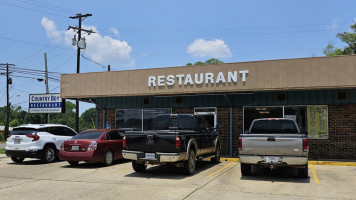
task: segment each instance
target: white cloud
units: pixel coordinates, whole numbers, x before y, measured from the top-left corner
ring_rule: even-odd
[[[207,57],[222,58],[231,57],[232,55],[229,48],[225,43],[224,41],[220,39],[208,40],[201,39],[197,39],[191,44],[190,44],[187,50],[187,53],[191,54],[195,57]]]
[[[92,26],[82,26],[83,29],[92,30],[96,32],[89,35],[83,34],[82,35],[86,40],[86,45],[85,54],[89,55],[93,61],[106,65],[119,66],[117,65],[126,66],[134,66],[135,62],[130,55],[132,48],[126,41],[122,41],[112,38],[108,36],[102,36],[96,28]],[[66,45],[71,46],[73,36],[77,34],[72,30],[58,31],[53,21],[50,20],[44,17],[42,20],[41,24],[47,32],[47,37],[54,42],[60,42],[64,41]],[[112,30],[115,35],[120,33],[114,28],[110,30]]]
[[[54,22],[45,17],[43,17],[41,21],[41,24],[44,28],[46,30],[47,36],[50,39],[54,42],[61,42],[62,40],[62,36],[61,38],[62,33],[61,32],[56,30],[56,26],[55,26]]]
[[[110,31],[118,37],[120,37],[118,30],[112,27],[111,26]]]
[[[332,30],[333,31],[337,28],[339,23],[340,23],[340,20],[337,18],[336,18],[332,20],[331,24],[330,24],[326,26],[328,30]]]

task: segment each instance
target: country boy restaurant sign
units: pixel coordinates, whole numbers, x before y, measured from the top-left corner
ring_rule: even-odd
[[[30,94],[29,97],[29,113],[62,113],[62,111],[64,111],[63,107],[65,103],[61,100],[59,92],[57,95],[57,93],[55,94]]]

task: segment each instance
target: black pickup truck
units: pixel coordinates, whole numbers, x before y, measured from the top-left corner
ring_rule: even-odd
[[[159,115],[152,121],[152,127],[150,131],[137,131],[127,132],[124,137],[123,144],[123,149],[122,153],[124,158],[132,160],[133,169],[137,172],[143,172],[146,170],[147,164],[172,164],[179,167],[184,167],[184,170],[189,176],[195,172],[196,164],[196,159],[210,158],[211,162],[216,163],[220,163],[220,157],[221,143],[218,130],[211,127],[205,118],[201,116],[190,115],[186,114],[174,114],[166,115]]]

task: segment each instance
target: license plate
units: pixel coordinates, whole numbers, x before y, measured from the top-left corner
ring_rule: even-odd
[[[21,139],[15,139],[14,143],[16,144],[20,144],[21,143]]]
[[[72,146],[71,150],[74,151],[78,151],[79,150],[79,146]]]
[[[145,158],[148,159],[155,159],[155,153],[145,153]]]
[[[281,159],[280,157],[270,156],[266,156],[265,159],[266,163],[278,163],[282,160]]]

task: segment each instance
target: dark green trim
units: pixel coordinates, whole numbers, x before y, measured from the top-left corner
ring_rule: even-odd
[[[347,104],[356,104],[356,89],[341,89],[339,90],[321,90],[299,91],[290,91],[282,92],[284,91],[272,92],[260,92],[241,94],[227,94],[228,97],[233,107],[240,106],[266,106],[289,105],[324,105]],[[215,94],[211,95],[202,95],[180,96],[182,99],[182,103],[176,103],[177,96],[158,97],[152,96],[114,97],[100,98],[96,98],[96,103],[103,107],[108,109],[131,108],[162,108],[197,107],[228,107],[224,94]],[[346,99],[340,101],[337,97],[338,92],[346,92]],[[284,92],[285,96],[285,100],[281,101],[277,100],[277,95]],[[144,104],[144,99],[149,98],[149,104]]]

